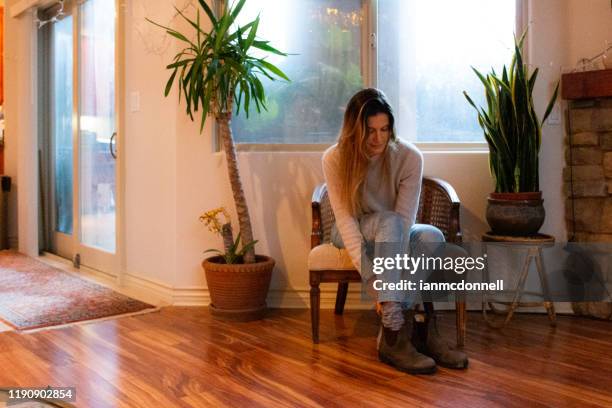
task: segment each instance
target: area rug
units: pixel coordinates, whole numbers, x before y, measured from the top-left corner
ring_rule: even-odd
[[[156,310],[154,306],[126,296],[107,288],[13,251],[1,251],[0,256],[0,320],[16,330],[29,330],[126,314]]]

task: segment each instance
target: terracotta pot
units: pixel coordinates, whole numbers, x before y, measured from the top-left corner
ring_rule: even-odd
[[[527,236],[536,234],[543,224],[545,217],[545,212],[541,192],[526,192],[524,193],[491,193],[488,199],[486,218],[490,226],[493,233],[498,235]]]
[[[247,321],[260,319],[264,317],[266,310],[266,299],[275,262],[272,258],[261,255],[256,255],[257,262],[249,264],[225,264],[222,256],[211,257],[203,261],[202,265],[204,269],[211,299],[209,310],[214,317],[223,320]]]

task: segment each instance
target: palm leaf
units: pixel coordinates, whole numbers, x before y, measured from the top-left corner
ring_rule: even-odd
[[[257,62],[259,64],[266,68],[268,70],[272,72],[279,77],[285,80],[286,81],[290,81],[286,74],[277,67],[274,65],[262,59],[258,59]]]
[[[216,27],[218,23],[214,13],[207,4],[205,0],[198,0],[198,1],[200,5],[204,10],[212,24],[214,29]]]
[[[259,15],[254,21],[252,26],[250,29],[249,34],[243,48],[244,53],[245,52],[250,48],[254,41],[258,28],[260,19]]]

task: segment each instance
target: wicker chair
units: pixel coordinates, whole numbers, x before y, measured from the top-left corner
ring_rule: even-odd
[[[335,314],[342,315],[348,291],[349,282],[361,282],[361,277],[354,267],[346,250],[337,248],[331,244],[330,233],[335,220],[327,192],[326,184],[322,183],[315,188],[312,198],[312,223],[311,250],[308,261],[309,268],[312,338],[314,343],[319,343],[320,283],[338,283],[338,287],[335,308]],[[447,242],[459,244],[462,239],[460,229],[459,211],[460,201],[453,187],[448,183],[439,179],[424,177],[417,216],[417,223],[436,225],[444,234]],[[459,299],[456,304],[457,344],[463,347],[466,327],[466,311],[464,299]],[[430,304],[425,304],[426,309],[434,307]]]

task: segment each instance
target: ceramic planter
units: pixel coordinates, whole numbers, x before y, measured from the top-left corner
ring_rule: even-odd
[[[537,234],[543,223],[545,218],[545,211],[543,205],[542,193],[541,192],[515,193],[491,193],[488,199],[486,218],[490,226],[493,233],[498,235],[527,236]]]

